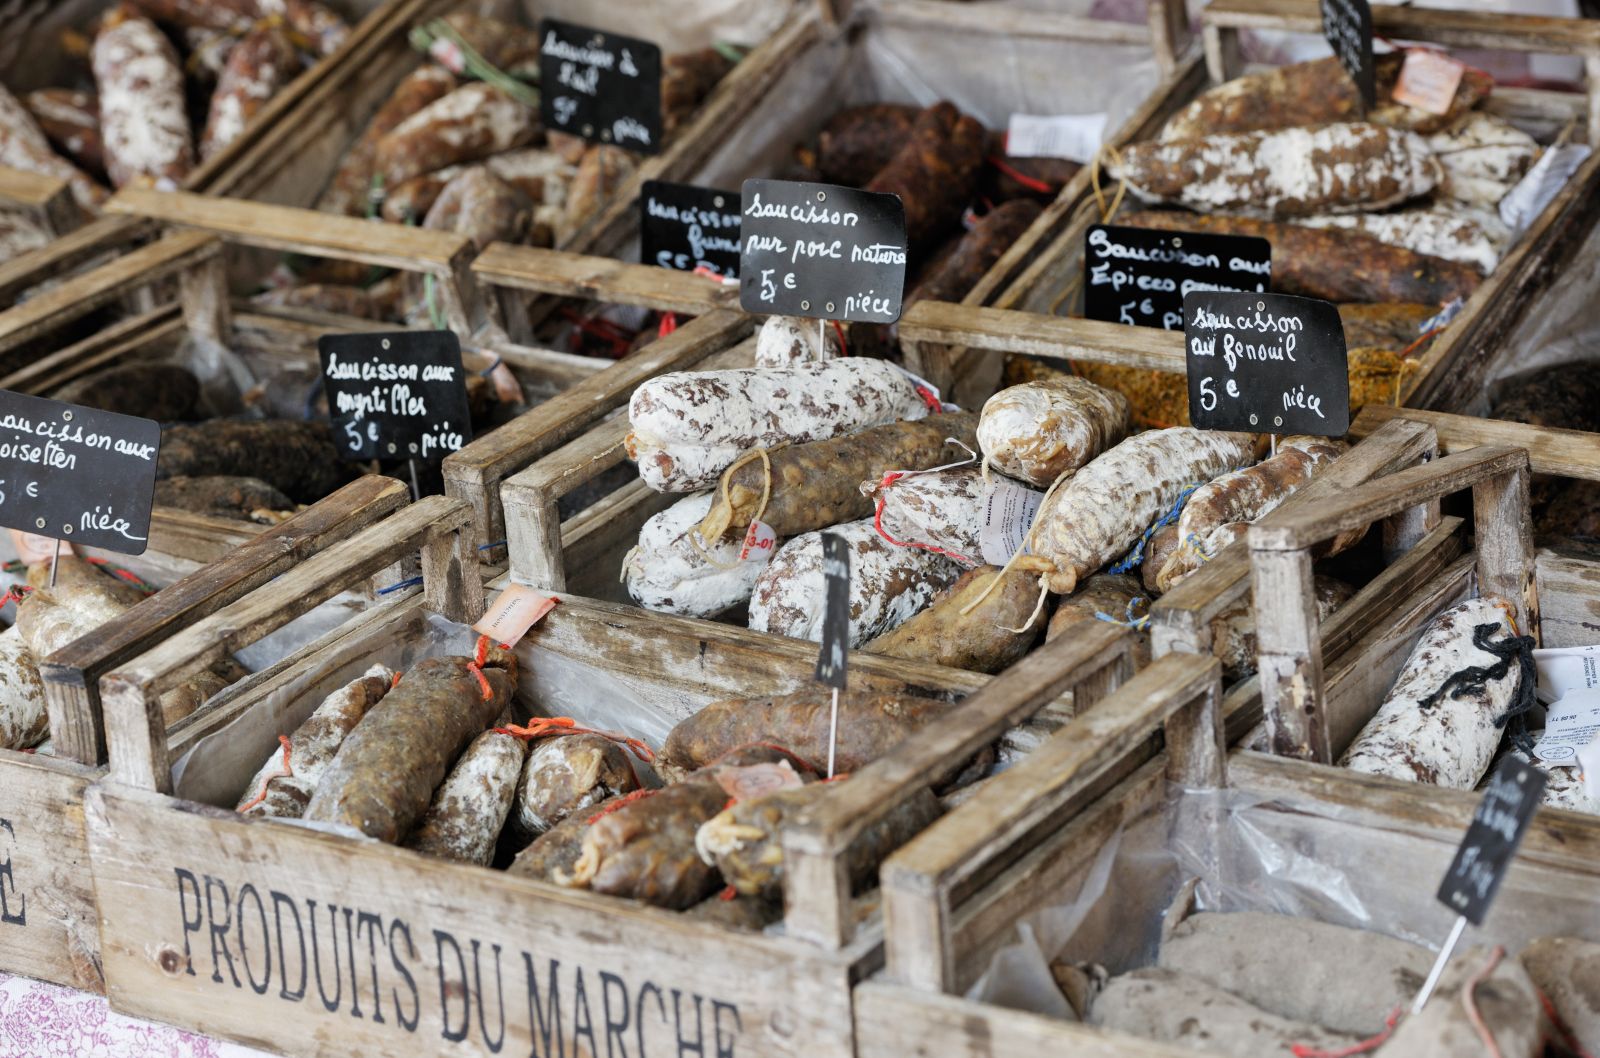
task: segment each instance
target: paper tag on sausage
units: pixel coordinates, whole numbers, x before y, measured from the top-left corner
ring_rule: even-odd
[[[474,630],[507,647],[513,646],[544,616],[556,605],[556,600],[524,585],[512,584],[504,590],[491,602],[482,618],[472,626]]]
[[[1437,115],[1448,113],[1465,70],[1464,64],[1438,51],[1424,48],[1412,48],[1407,50],[1398,80],[1392,94],[1393,101]]]
[[[980,534],[980,549],[984,562],[995,565],[1004,565],[1021,549],[1025,549],[1026,539],[1044,494],[1006,479],[994,477],[985,486],[983,502],[983,522]]]
[[[31,565],[39,562],[52,561],[55,555],[58,542],[63,556],[71,555],[75,553],[71,545],[42,535],[11,529],[10,533],[13,546],[18,557],[24,564]]]
[[[1576,647],[1534,649],[1533,654],[1537,675],[1537,698],[1546,705],[1559,701],[1572,692],[1600,689],[1600,644]]]
[[[1067,159],[1082,164],[1088,164],[1100,150],[1108,115],[1103,113],[1043,116],[1039,115],[1012,114],[1008,123],[1006,153],[1008,157],[1046,157]]]
[[[466,66],[465,57],[459,46],[453,41],[441,37],[433,40],[428,46],[427,50],[430,57],[451,72],[458,75],[464,73]]]
[[[777,535],[770,525],[759,520],[753,520],[748,527],[738,555],[738,562],[757,562],[763,564],[770,560],[775,550]]]
[[[1590,799],[1600,800],[1600,737],[1578,752],[1578,764],[1582,770],[1585,792]]]
[[[1591,147],[1579,144],[1570,144],[1563,146],[1547,148],[1536,163],[1518,184],[1500,200],[1498,207],[1500,218],[1515,232],[1520,232],[1542,213],[1570,178],[1591,154]]]
[[[1600,736],[1600,690],[1579,690],[1570,693],[1548,707],[1544,732],[1534,748],[1534,755],[1544,763],[1557,766],[1577,766],[1578,752]]]
[[[787,760],[775,763],[761,763],[737,767],[720,768],[716,770],[716,781],[734,801],[744,801],[784,789],[802,786],[804,781]]]

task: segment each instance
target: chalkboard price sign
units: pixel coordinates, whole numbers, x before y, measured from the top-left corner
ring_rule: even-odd
[[[1372,14],[1369,0],[1319,0],[1323,33],[1344,68],[1355,81],[1367,107],[1376,105],[1376,85]]]
[[[842,691],[846,686],[848,650],[850,645],[849,622],[849,593],[850,573],[849,548],[845,539],[837,534],[823,533],[822,538],[825,593],[822,638],[815,674],[819,682]]]
[[[1438,891],[1437,899],[1457,914],[1480,926],[1540,801],[1547,778],[1540,769],[1508,755],[1493,775]]]
[[[641,218],[641,260],[646,263],[677,270],[692,271],[703,266],[720,276],[737,276],[740,257],[740,197],[735,193],[711,188],[660,181],[647,181],[643,186],[640,202]]]
[[[466,444],[471,438],[470,414],[458,337],[451,331],[405,331],[382,333],[323,335],[319,340],[324,382],[336,446],[346,460],[363,461],[374,459],[437,461]]]
[[[1237,291],[1266,292],[1271,282],[1271,245],[1265,238],[1214,234],[1182,233],[1120,226],[1094,225],[1086,235],[1084,261],[1085,317],[1125,325],[1177,330],[1184,326],[1183,298],[1192,291]]]
[[[545,127],[644,154],[659,153],[662,143],[661,76],[662,64],[660,47],[647,41],[605,32],[589,27],[548,18],[540,21],[541,120]]]
[[[1191,292],[1183,300],[1190,419],[1194,427],[1217,430],[1343,436],[1349,429],[1349,394],[1345,340],[1336,305],[1320,300],[1272,293]]]
[[[885,324],[899,319],[907,260],[904,206],[898,196],[818,183],[754,179],[743,182],[742,193],[741,306],[748,312]]]
[[[0,526],[133,555],[146,551],[161,436],[159,424],[153,421],[0,390]]]

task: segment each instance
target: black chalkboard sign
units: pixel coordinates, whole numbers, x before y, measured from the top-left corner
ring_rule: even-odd
[[[1481,927],[1489,906],[1541,800],[1547,777],[1540,769],[1508,755],[1492,775],[1466,833],[1438,890],[1437,899],[1456,913]]]
[[[899,196],[818,183],[754,179],[743,182],[742,196],[741,306],[749,312],[886,324],[899,319],[906,268],[906,235],[904,208]]]
[[[1177,330],[1184,326],[1183,297],[1190,292],[1211,290],[1264,292],[1269,289],[1271,272],[1271,242],[1259,237],[1177,232],[1096,224],[1086,234],[1084,261],[1085,316],[1090,319],[1127,325]]]
[[[740,256],[740,198],[736,193],[704,187],[660,181],[646,181],[640,199],[641,223],[641,260],[645,263],[677,270],[692,271],[705,266],[719,276],[737,276]]]
[[[1190,422],[1201,429],[1341,436],[1348,431],[1350,418],[1346,344],[1336,305],[1322,300],[1270,293],[1192,292],[1183,299]]]
[[[405,331],[381,333],[323,335],[318,341],[335,445],[346,460],[403,459],[436,462],[471,440],[471,424],[459,340],[452,331]]]
[[[146,551],[161,436],[158,422],[7,391],[0,391],[0,526],[137,556]]]
[[[1355,81],[1367,108],[1376,105],[1376,87],[1372,14],[1369,0],[1319,0],[1323,33],[1344,68]]]
[[[662,147],[661,72],[661,48],[650,42],[547,18],[540,21],[541,121],[547,129],[557,130],[595,142],[617,146],[643,154],[657,154]]]
[[[822,533],[825,594],[822,636],[815,674],[820,682],[840,690],[846,688],[848,652],[850,645],[849,594],[850,573],[849,550],[846,540],[837,534]]]

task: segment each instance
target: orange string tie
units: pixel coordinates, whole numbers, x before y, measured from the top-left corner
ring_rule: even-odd
[[[391,685],[391,690],[398,686],[401,680],[402,672],[394,672]]]
[[[290,760],[291,752],[291,742],[288,736],[280,734],[278,738],[282,748],[283,772],[278,776],[269,776],[263,783],[260,793],[248,803],[238,808],[239,813],[245,812],[263,802],[268,795],[268,790],[272,779],[292,777],[292,773]]]
[[[1504,946],[1496,946],[1490,953],[1488,960],[1471,976],[1462,989],[1461,999],[1470,1022],[1481,1039],[1492,1058],[1502,1058],[1502,1053],[1494,1036],[1483,1020],[1475,1001],[1475,988],[1487,978],[1505,955]]]
[[[840,357],[846,357],[849,355],[846,341],[846,333],[844,328],[840,321],[835,319],[829,321],[834,329],[840,350]]]
[[[1561,1044],[1577,1058],[1593,1058],[1580,1044],[1565,1021],[1561,1017],[1551,1000],[1541,990],[1537,994],[1546,1017],[1562,1038]]]
[[[623,808],[661,792],[661,789],[638,789],[622,797],[593,815],[587,820],[588,824],[592,825],[602,818]]]
[[[1347,1058],[1373,1050],[1385,1042],[1393,1033],[1402,1011],[1402,1007],[1396,1007],[1386,1018],[1384,1030],[1375,1036],[1345,1048],[1334,1050],[1322,1050],[1302,1044],[1295,1044],[1290,1048],[1294,1058]]]
[[[1037,193],[1046,194],[1053,194],[1055,189],[1045,182],[1034,177],[1028,176],[1011,166],[998,156],[990,156],[986,159],[990,165],[1022,186]]]
[[[895,546],[926,550],[933,553],[944,555],[964,564],[970,564],[970,560],[956,553],[940,547],[917,542],[896,540],[882,527],[882,517],[886,504],[886,498],[881,495],[882,491],[905,475],[905,472],[891,471],[883,475],[878,487],[880,495],[877,501],[874,516],[874,528],[881,538]]]
[[[728,885],[718,893],[718,900],[725,902],[731,901],[737,898],[738,892],[734,886]]]
[[[677,328],[677,318],[675,313],[670,311],[662,314],[658,326],[658,337],[663,338],[675,332]]]
[[[489,701],[493,696],[493,691],[481,668],[476,663],[469,663],[467,667],[468,671],[477,679],[482,695],[482,701]]]
[[[654,751],[643,741],[618,732],[613,732],[579,726],[573,718],[565,717],[534,718],[528,726],[509,725],[495,728],[496,732],[528,740],[579,734],[593,734],[607,739],[629,750],[642,761],[652,764],[655,758]]]

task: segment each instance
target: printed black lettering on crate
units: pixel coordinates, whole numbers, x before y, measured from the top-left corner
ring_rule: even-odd
[[[741,306],[748,312],[887,324],[899,319],[907,263],[905,213],[899,196],[819,183],[754,179],[745,181],[742,190]]]
[[[1084,261],[1085,317],[1125,325],[1177,330],[1184,327],[1183,298],[1197,291],[1268,291],[1271,277],[1271,245],[1265,238],[1201,233],[1186,233],[1096,224],[1086,233]]]
[[[1270,293],[1192,292],[1184,300],[1186,360],[1191,421],[1196,428],[1260,433],[1341,436],[1349,430],[1348,354],[1336,305],[1317,299]]]
[[[660,181],[647,181],[643,186],[640,202],[641,218],[641,260],[645,263],[681,271],[694,271],[703,267],[718,276],[738,276],[740,254],[740,199],[736,193],[711,188]]]
[[[591,27],[545,18],[540,21],[541,120],[545,127],[647,155],[661,151],[663,131],[661,103],[661,49],[648,41],[600,31]]]
[[[0,926],[26,926],[26,897],[17,890],[15,879],[14,851],[16,846],[15,825],[8,819],[0,818],[0,854]]]
[[[289,893],[194,868],[174,867],[171,890],[181,936],[162,952],[162,969],[170,975],[215,986],[219,1002],[245,991],[301,1009],[320,1010],[343,1019],[366,1019],[395,1033],[397,1048],[412,1033],[481,1047],[489,1052],[543,1056],[656,1053],[728,1058],[754,1051],[737,1046],[747,1027],[738,1004],[694,989],[692,967],[685,966],[684,981],[659,983],[631,970],[625,957],[609,968],[585,965],[557,946],[537,952],[504,943],[504,937],[480,937],[346,903],[345,895]],[[507,1046],[515,1039],[531,1039],[532,1049]]]
[[[0,526],[137,556],[146,551],[160,445],[160,426],[154,421],[7,391],[0,391]]]
[[[335,445],[345,459],[358,462],[372,459],[436,461],[466,445],[472,434],[464,371],[458,337],[451,331],[397,332],[321,336],[318,344]]]

